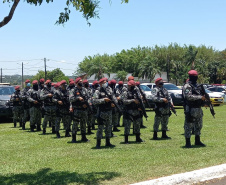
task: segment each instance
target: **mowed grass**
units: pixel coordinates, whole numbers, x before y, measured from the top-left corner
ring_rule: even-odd
[[[167,134],[173,139],[169,140],[159,140],[157,141],[151,140],[153,133],[154,111],[148,112],[148,121],[144,120],[144,124],[148,127],[141,130],[141,136],[146,142],[139,144],[135,143],[135,135],[129,137],[130,145],[123,144],[124,139],[123,135],[124,127],[119,127],[122,131],[114,133],[118,136],[111,139],[112,144],[116,144],[116,148],[107,148],[103,147],[99,150],[95,149],[96,142],[94,134],[87,136],[90,142],[86,143],[78,143],[74,144],[70,143],[71,138],[66,138],[56,139],[56,136],[52,134],[42,135],[42,132],[38,132],[32,133],[28,130],[24,131],[19,128],[12,128],[13,123],[4,123],[0,124],[0,184],[24,184],[29,185],[42,184],[48,185],[57,184],[61,185],[72,184],[128,184],[169,175],[198,169],[221,164],[226,162],[226,106],[215,107],[216,119],[213,118],[208,109],[203,108],[204,114],[204,122],[201,137],[201,139],[208,147],[195,147],[191,149],[183,148],[185,141],[183,133],[184,116],[183,109],[177,109],[178,116],[173,115],[170,117],[169,126],[170,131]],[[47,133],[51,132],[51,128],[47,128]],[[102,147],[106,141],[102,138]],[[61,129],[61,135],[64,136],[64,131]],[[79,135],[77,140],[81,140],[81,135]],[[194,135],[191,140],[194,145]],[[157,134],[161,137],[161,131]],[[25,126],[28,127],[29,123]]]

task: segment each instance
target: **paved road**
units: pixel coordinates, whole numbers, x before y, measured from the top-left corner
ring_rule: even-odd
[[[194,184],[197,185],[226,185],[226,175],[225,177],[217,179],[215,179],[207,181],[200,183]]]

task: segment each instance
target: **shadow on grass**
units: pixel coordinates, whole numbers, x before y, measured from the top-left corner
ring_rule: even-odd
[[[121,173],[111,172],[94,172],[82,174],[76,173],[78,172],[61,171],[53,172],[52,169],[48,168],[44,168],[42,169],[41,169],[37,172],[33,174],[33,173],[10,174],[8,175],[0,175],[0,184],[3,185],[23,184],[26,185],[66,185],[72,183],[90,185],[88,184],[96,185],[100,183],[101,181],[110,180],[114,178],[115,177],[119,177]]]

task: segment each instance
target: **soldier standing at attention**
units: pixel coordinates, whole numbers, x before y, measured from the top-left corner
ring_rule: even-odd
[[[41,91],[44,87],[45,80],[42,78],[39,80],[39,88]]]
[[[69,110],[70,108],[69,96],[69,92],[66,90],[67,84],[68,83],[64,80],[62,80],[61,83],[61,88],[60,88],[54,92],[54,97],[57,101],[56,121],[55,127],[56,133],[57,138],[60,138],[60,134],[59,132],[60,128],[60,124],[61,118],[65,127],[66,133],[65,132],[65,137],[71,137],[71,135],[69,133],[70,126],[71,122],[71,118]]]
[[[34,132],[35,125],[37,125],[37,131],[41,131],[41,124],[42,114],[41,110],[42,106],[42,103],[40,99],[40,94],[41,90],[39,89],[38,88],[38,82],[39,81],[35,80],[31,83],[33,84],[32,90],[31,88],[28,92],[28,100],[30,103],[30,131],[33,132]]]
[[[113,93],[111,88],[108,86],[107,79],[105,78],[103,78],[99,80],[100,87],[98,87],[93,96],[93,104],[98,107],[97,114],[98,129],[97,132],[97,141],[96,148],[99,149],[100,149],[101,141],[103,133],[104,128],[105,130],[106,144],[105,146],[109,147],[113,147],[115,146],[110,143],[110,139],[112,130],[112,108],[116,107],[115,106],[111,101],[108,96],[110,96],[116,101],[117,101]]]
[[[22,96],[20,90],[20,86],[16,86],[15,88],[15,92],[11,95],[10,101],[13,102],[13,107],[12,109],[13,113],[13,117],[14,127],[16,127],[16,126],[18,119],[21,126],[22,126],[23,111],[22,106]]]
[[[29,118],[29,113],[30,105],[28,99],[28,92],[30,88],[30,80],[27,79],[25,82],[25,88],[22,90],[21,95],[22,93],[23,106],[23,110],[24,112],[22,122],[22,129],[25,130],[25,125]]]
[[[190,139],[191,135],[192,127],[194,128],[195,140],[195,145],[203,146],[207,146],[200,141],[201,130],[203,125],[203,112],[201,108],[204,104],[204,101],[207,99],[201,93],[199,87],[197,83],[198,76],[198,72],[195,70],[190,70],[188,73],[189,77],[189,81],[185,84],[182,90],[183,95],[185,104],[185,121],[184,126],[186,143],[185,147],[187,148],[191,148],[191,144]]]
[[[172,139],[166,135],[167,127],[169,119],[170,113],[171,113],[169,103],[173,104],[171,97],[168,92],[163,86],[164,84],[162,78],[157,78],[155,81],[156,86],[152,91],[153,98],[153,102],[155,102],[155,114],[154,127],[153,125],[154,132],[153,139],[156,140],[158,139],[157,134],[159,128],[159,124],[161,123],[162,131],[162,138],[167,139]]]
[[[138,104],[140,103],[137,96],[141,96],[140,95],[137,91],[138,91],[135,87],[135,82],[132,80],[131,80],[127,83],[128,87],[127,90],[124,91],[122,95],[122,99],[124,106],[124,125],[125,127],[124,132],[125,140],[125,144],[129,144],[128,141],[128,137],[130,133],[131,122],[132,123],[133,121],[134,133],[136,136],[136,142],[144,142],[140,137],[140,128],[142,116],[140,113],[141,111]]]
[[[56,98],[55,100],[53,96],[54,92],[51,89],[51,80],[46,80],[45,85],[46,83],[46,87],[44,87],[41,91],[40,95],[40,99],[44,101],[44,107],[45,113],[43,123],[42,125],[43,129],[43,133],[45,136],[46,132],[47,122],[50,121],[55,125],[53,126],[52,124],[52,133],[55,133],[55,126],[56,108]]]
[[[87,103],[91,103],[89,98],[88,97],[88,93],[87,89],[82,86],[82,80],[80,77],[75,80],[76,87],[71,90],[69,94],[69,99],[72,105],[74,113],[73,117],[74,115],[72,130],[72,143],[76,143],[76,138],[79,122],[80,124],[82,138],[81,141],[87,142],[89,141],[86,137],[86,126],[88,114],[88,108]],[[87,98],[87,100],[84,99]]]

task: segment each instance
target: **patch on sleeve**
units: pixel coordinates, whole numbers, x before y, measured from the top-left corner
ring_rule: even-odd
[[[189,93],[189,89],[186,89],[185,92],[185,94],[188,94]]]
[[[156,94],[156,89],[153,89],[152,92],[152,94]]]

